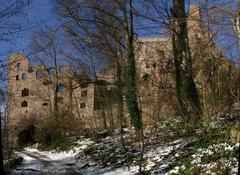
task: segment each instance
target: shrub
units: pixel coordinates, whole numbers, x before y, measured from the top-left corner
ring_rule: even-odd
[[[71,147],[73,143],[66,137],[59,132],[53,131],[55,130],[42,128],[38,130],[36,134],[37,141],[40,145],[39,149],[44,150],[54,149],[63,150],[69,150]]]
[[[40,129],[38,133],[38,137],[37,139],[38,143],[45,145],[50,145],[54,137],[52,133],[47,130],[43,128],[41,129]]]
[[[26,146],[26,145],[35,143],[34,134],[35,136],[35,126],[33,124],[29,124],[29,125],[18,133],[17,138],[17,142],[19,146]]]

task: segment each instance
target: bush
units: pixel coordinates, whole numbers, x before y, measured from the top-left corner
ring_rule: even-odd
[[[54,138],[53,134],[52,134],[47,130],[42,128],[42,129],[39,130],[38,137],[38,141],[37,139],[38,143],[45,145],[50,145],[52,141]]]
[[[26,145],[35,143],[34,134],[35,136],[35,126],[33,124],[29,124],[29,125],[18,133],[17,138],[17,142],[19,146],[26,146]]]
[[[38,130],[36,134],[37,141],[40,145],[39,144],[39,149],[44,150],[54,149],[63,150],[69,150],[71,147],[73,143],[66,137],[59,132],[57,132],[53,130],[49,129],[42,128]]]
[[[213,118],[206,120],[202,123],[201,128],[199,128],[199,133],[195,135],[195,138],[196,142],[195,146],[202,148],[205,148],[209,146],[210,145],[221,143],[229,143],[230,141],[230,132],[233,127],[234,127],[234,123],[230,122],[225,119],[216,118]]]

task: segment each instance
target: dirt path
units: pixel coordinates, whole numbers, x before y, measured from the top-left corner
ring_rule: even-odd
[[[80,171],[80,169],[73,163],[69,163],[65,161],[57,160],[53,160],[49,159],[49,157],[38,152],[29,152],[25,150],[17,153],[19,154],[19,155],[25,158],[23,163],[24,164],[20,166],[11,174],[14,175],[18,175],[22,174],[27,175],[44,175],[58,174],[65,175],[63,174],[72,175],[81,174]]]

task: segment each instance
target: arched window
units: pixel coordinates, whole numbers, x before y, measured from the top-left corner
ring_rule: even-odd
[[[22,107],[28,107],[28,102],[24,100],[21,104]]]
[[[29,96],[29,90],[26,88],[25,87],[22,91],[22,97],[27,96]]]

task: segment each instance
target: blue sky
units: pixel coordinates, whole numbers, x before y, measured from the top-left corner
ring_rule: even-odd
[[[13,39],[9,42],[1,41],[0,39],[0,61],[4,61],[6,66],[8,55],[13,52],[21,52],[29,56],[30,50],[30,42],[33,34],[43,28],[48,27],[57,27],[60,23],[54,11],[53,4],[53,0],[32,0],[32,3],[28,6],[26,6],[22,14],[20,14],[12,19],[23,25],[23,27],[27,29],[22,32],[9,36]],[[228,58],[232,57],[232,60],[236,60],[238,56],[237,48],[236,37],[232,36],[233,34],[231,23],[227,26],[227,30],[222,29],[225,27],[218,26],[218,32],[223,33],[215,40],[224,54],[228,56]],[[153,33],[153,29],[148,29],[148,33]],[[30,59],[34,57],[34,55],[30,55]],[[221,0],[217,2],[226,2]],[[237,4],[234,0],[234,3]],[[230,19],[227,20],[230,21]]]
[[[0,59],[6,61],[9,54],[9,53],[16,52],[22,52],[26,54],[27,56],[30,52],[30,49],[29,49],[31,38],[34,33],[47,26],[48,27],[55,27],[60,23],[54,11],[52,4],[53,0],[32,0],[32,2],[29,6],[25,7],[24,12],[18,16],[13,19],[17,22],[18,22],[24,26],[22,27],[29,28],[24,31],[17,34],[11,36],[12,40],[10,42],[6,42],[0,41],[0,49],[1,47],[0,54]],[[224,39],[220,41],[217,41],[219,45],[223,47],[226,46],[226,39]],[[229,48],[228,48],[224,51],[226,52],[230,52]],[[224,53],[229,56],[231,54],[229,53]],[[147,31],[151,33],[152,31]],[[232,44],[236,45],[235,43]]]
[[[32,57],[34,57],[34,55],[29,55],[30,53],[30,42],[33,34],[43,28],[48,27],[55,27],[60,23],[57,18],[53,10],[52,4],[53,0],[32,0],[32,3],[31,3],[23,9],[21,13],[11,19],[7,19],[9,22],[13,21],[17,23],[21,24],[24,29],[23,31],[9,36],[9,41],[0,40],[0,65],[5,67],[7,65],[8,57],[11,53],[15,52],[19,52],[23,53],[27,55],[31,58]],[[6,84],[4,83],[0,83],[0,88],[6,90]],[[5,74],[2,76],[6,76],[7,71],[2,71],[1,74]],[[27,2],[27,0],[23,1]]]
[[[9,54],[11,52],[22,52],[26,54],[29,54],[29,43],[31,39],[33,33],[38,31],[42,28],[47,27],[45,26],[52,27],[58,25],[59,21],[58,21],[56,16],[54,13],[51,2],[53,0],[33,0],[33,1],[30,5],[25,7],[23,12],[13,19],[16,22],[20,23],[25,28],[24,31],[18,33],[10,36],[12,40],[8,41],[9,42],[1,41],[0,40],[1,56],[6,58]]]

